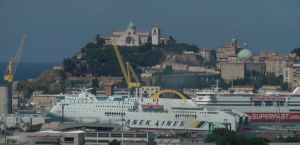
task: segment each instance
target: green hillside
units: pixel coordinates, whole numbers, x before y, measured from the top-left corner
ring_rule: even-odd
[[[98,34],[95,40],[97,41],[89,43],[78,52],[74,57],[65,59],[63,60],[63,64],[65,71],[73,76],[84,76],[88,74],[92,74],[94,76],[122,76],[121,71],[114,51],[112,45],[104,45],[104,41]],[[198,51],[198,48],[194,45],[190,45],[182,43],[177,43],[171,36],[169,42],[167,45],[152,46],[149,42],[139,47],[119,47],[120,52],[125,62],[125,61],[129,61],[134,68],[137,73],[139,73],[138,66],[142,67],[149,66],[153,66],[162,63],[165,59],[167,54],[180,54],[184,51]]]

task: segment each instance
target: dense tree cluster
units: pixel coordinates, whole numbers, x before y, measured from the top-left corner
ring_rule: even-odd
[[[295,53],[296,55],[296,56],[300,57],[300,48],[296,48],[292,50],[291,53]]]
[[[299,137],[292,136],[284,137],[280,136],[277,141],[280,142],[284,142],[288,143],[297,142],[299,143],[300,141]]]
[[[207,137],[206,141],[208,142],[212,142],[216,144],[217,145],[266,145],[269,141],[265,139],[261,138],[247,138],[244,134],[240,134],[236,132],[227,130],[228,129],[215,129],[212,134]]]
[[[254,86],[255,91],[264,85],[279,85],[283,90],[287,90],[288,88],[288,84],[284,82],[283,81],[283,76],[280,76],[278,77],[272,74],[268,75],[263,74],[255,71],[247,71],[244,79],[238,79],[228,83],[227,84],[222,81],[221,82],[221,87],[225,88],[229,88],[231,85],[240,86],[246,85],[250,86]]]

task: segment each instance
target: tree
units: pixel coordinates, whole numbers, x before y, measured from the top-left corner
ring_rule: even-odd
[[[75,65],[74,61],[69,58],[65,59],[63,61],[64,70],[67,72],[71,72],[75,69],[76,65]]]
[[[279,143],[280,142],[300,142],[300,139],[294,136],[289,136],[285,138],[281,136],[278,138]]]
[[[171,45],[176,45],[177,43],[175,39],[171,36],[169,36],[169,38],[168,45],[173,46]]]
[[[300,54],[300,48],[296,48],[292,50],[292,53],[295,53],[299,58]]]
[[[289,86],[287,82],[285,82],[280,85],[280,86],[282,90],[288,90],[289,88]]]
[[[96,36],[96,40],[95,38],[97,46],[98,47],[102,47],[104,45],[105,41],[103,38],[102,39],[98,33]]]
[[[150,35],[147,39],[147,42],[151,44],[152,44],[152,37]]]
[[[110,143],[108,144],[110,145],[121,145],[121,143],[116,140],[114,140]]]
[[[125,79],[122,79],[122,81],[115,84],[114,85],[113,87],[122,88],[127,88],[128,87],[127,83]]]
[[[266,142],[270,142],[268,140],[261,138],[252,138],[248,139],[248,141],[246,143],[246,145],[265,145],[268,143]]]
[[[98,79],[94,78],[92,81],[92,88],[99,88],[99,83]]]
[[[173,73],[173,69],[172,66],[168,65],[167,65],[164,70],[164,74],[169,74]]]
[[[99,83],[98,79],[94,78],[92,81],[92,92],[95,96],[96,95],[96,91],[98,87],[99,89]]]
[[[216,62],[217,60],[217,54],[216,50],[212,49],[214,50],[211,50],[211,60],[212,62]]]
[[[213,142],[217,145],[266,145],[269,141],[265,139],[259,138],[245,138],[247,137],[243,134],[240,134],[236,132],[227,130],[227,129],[222,128],[218,128],[214,130],[212,134],[208,135],[207,139],[206,137],[206,142]]]
[[[59,72],[59,76],[60,76],[62,80],[66,80],[67,79],[67,75],[66,75],[65,71],[60,70]]]

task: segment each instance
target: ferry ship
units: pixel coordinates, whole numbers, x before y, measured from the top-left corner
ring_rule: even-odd
[[[192,99],[176,91],[170,90],[165,90],[155,94],[149,98],[125,98],[121,96],[115,96],[101,97],[99,98],[91,94],[86,91],[82,91],[79,95],[67,95],[53,107],[50,110],[49,115],[53,117],[63,118],[65,121],[88,122],[109,122],[121,124],[132,130],[183,130],[208,131],[217,128],[227,128],[231,130],[236,130],[239,123],[234,115],[213,109],[200,108]]]
[[[219,109],[225,111],[232,111],[237,110],[246,114],[250,116],[252,122],[293,122],[300,121],[300,87],[298,87],[291,93],[286,92],[270,93],[265,94],[267,95],[262,96],[258,94],[248,93],[220,93],[214,90],[208,91],[202,91],[196,92],[192,98],[200,107],[205,107],[215,109]]]

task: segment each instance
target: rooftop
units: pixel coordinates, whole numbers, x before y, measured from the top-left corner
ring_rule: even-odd
[[[252,57],[253,55],[253,53],[248,49],[245,48],[239,52],[237,57],[240,59],[248,59]]]

